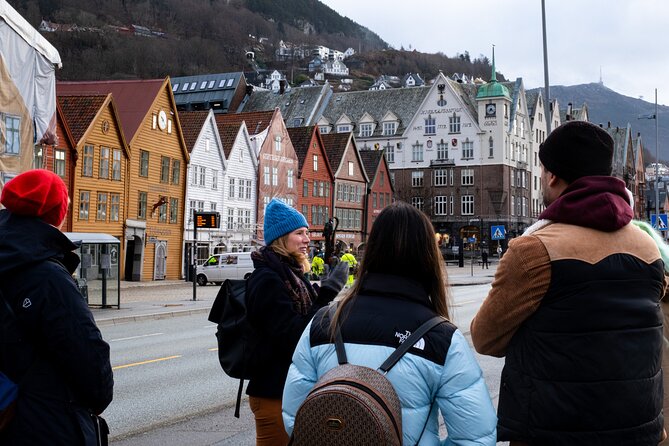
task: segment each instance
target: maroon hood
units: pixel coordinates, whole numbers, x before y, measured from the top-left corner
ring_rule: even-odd
[[[548,219],[552,221],[596,229],[601,231],[610,232],[617,230],[628,224],[633,219],[633,212],[630,206],[627,192],[623,181],[609,176],[586,176],[578,179],[571,183],[557,199],[540,214],[539,219]]]

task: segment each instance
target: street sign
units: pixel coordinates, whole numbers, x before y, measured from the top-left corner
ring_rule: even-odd
[[[468,240],[469,243],[476,243],[476,237],[469,237]]]
[[[667,214],[659,214],[660,217],[658,221],[657,216],[657,214],[651,214],[651,226],[655,229],[661,231],[667,231],[669,225],[668,221]]]
[[[219,228],[220,224],[219,213],[217,212],[195,212],[195,224],[196,228]]]
[[[494,240],[501,240],[505,239],[505,233],[506,235],[505,227],[502,225],[498,225],[494,226],[491,226],[491,239]]]

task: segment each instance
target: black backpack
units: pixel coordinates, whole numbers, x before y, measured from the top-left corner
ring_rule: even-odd
[[[401,405],[398,397],[391,383],[385,376],[410,348],[434,327],[446,321],[443,317],[435,316],[419,327],[391,354],[377,370],[348,363],[343,340],[338,326],[335,333],[335,348],[339,365],[333,368],[320,377],[297,411],[289,446],[375,445],[401,446],[403,441]],[[330,314],[334,315],[335,304],[330,308]],[[429,420],[430,409],[423,433]]]
[[[218,345],[218,355],[220,364],[226,374],[230,377],[240,379],[235,412],[235,417],[239,418],[239,413],[244,380],[251,379],[257,366],[260,355],[256,354],[259,342],[258,334],[248,321],[246,303],[246,280],[227,279],[222,285],[212,306],[208,320],[218,325],[216,334]]]

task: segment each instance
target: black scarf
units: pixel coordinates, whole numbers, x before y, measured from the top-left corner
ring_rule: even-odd
[[[304,272],[301,265],[293,258],[280,255],[268,247],[264,247],[257,251],[253,252],[251,256],[254,261],[264,264],[279,275],[290,295],[293,301],[293,307],[298,314],[305,315],[308,313],[317,297],[316,293],[312,286],[303,280]]]

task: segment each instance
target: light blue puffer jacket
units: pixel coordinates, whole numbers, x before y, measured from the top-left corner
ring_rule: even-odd
[[[393,385],[400,399],[402,409],[403,445],[433,446],[438,445],[495,445],[497,418],[479,366],[464,336],[452,324],[441,324],[424,336],[425,344],[423,352],[413,347],[386,375]],[[386,276],[365,284],[342,328],[348,360],[351,364],[363,365],[376,370],[397,346],[401,335],[417,327],[416,318],[426,320],[434,314],[426,306],[418,304],[422,288],[410,290],[409,299],[401,288],[412,288],[410,283],[392,283]],[[329,334],[321,328],[330,324],[311,324],[327,316],[325,307],[314,318],[302,335],[294,353],[283,394],[283,419],[288,434],[292,433],[296,412],[319,377],[338,364],[334,347],[329,341]],[[396,298],[374,296],[376,285],[386,290],[391,287]],[[440,439],[438,411],[442,414],[448,434],[448,438]],[[368,344],[347,342],[352,339],[358,341],[361,337],[372,341]],[[401,322],[404,318],[409,329],[404,330]]]

